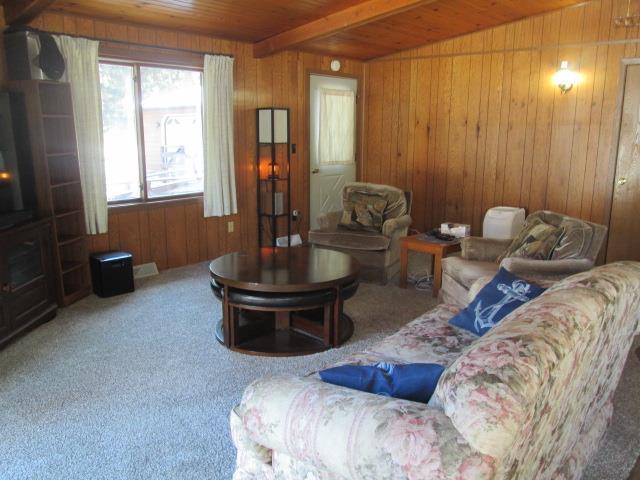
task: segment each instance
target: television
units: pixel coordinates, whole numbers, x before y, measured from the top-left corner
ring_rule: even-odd
[[[26,116],[24,99],[21,94],[0,91],[0,231],[30,221],[35,217],[36,205],[36,196],[33,163],[29,146],[21,142],[17,145],[15,133],[18,128],[26,128],[26,125],[19,125],[18,122],[26,122]]]

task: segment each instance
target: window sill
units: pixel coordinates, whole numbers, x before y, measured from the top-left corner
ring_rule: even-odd
[[[178,206],[191,205],[201,203],[204,195],[200,194],[191,196],[175,198],[165,198],[156,200],[140,201],[134,201],[122,203],[109,204],[107,209],[111,212],[118,213],[123,212],[145,210]]]

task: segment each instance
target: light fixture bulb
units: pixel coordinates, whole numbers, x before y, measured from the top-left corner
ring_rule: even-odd
[[[562,61],[560,68],[554,75],[554,82],[558,87],[561,91],[562,94],[564,94],[571,90],[577,81],[578,77],[577,74],[569,69],[568,61]]]

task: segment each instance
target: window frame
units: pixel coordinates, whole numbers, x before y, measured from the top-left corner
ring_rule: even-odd
[[[201,89],[205,88],[202,82],[203,67],[177,65],[131,60],[100,56],[97,63],[132,67],[133,71],[135,114],[136,129],[138,152],[138,166],[141,183],[139,189],[141,196],[137,198],[109,201],[107,202],[109,207],[114,207],[130,205],[170,202],[174,200],[195,199],[203,197],[204,191],[148,198],[148,190],[144,128],[144,122],[142,104],[141,67],[192,71],[201,72]],[[201,95],[201,111],[204,115],[204,100]],[[204,148],[204,130],[203,132],[203,150]],[[204,116],[202,120],[204,128]]]

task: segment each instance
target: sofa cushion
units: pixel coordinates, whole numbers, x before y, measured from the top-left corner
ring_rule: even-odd
[[[541,260],[549,259],[563,232],[561,228],[546,223],[536,217],[527,221],[525,225],[518,235],[507,249],[497,260],[498,264],[505,258],[514,257]]]
[[[362,230],[351,230],[338,227],[337,229],[331,230],[311,230],[309,233],[309,242],[316,245],[357,250],[372,251],[388,250],[391,240],[389,237],[377,232],[373,232]]]
[[[442,260],[442,264],[443,272],[468,289],[477,279],[485,276],[489,276],[493,277],[497,272],[499,268],[498,264],[494,262],[477,261],[464,259],[459,256],[450,256]]]
[[[451,319],[449,323],[477,335],[482,336],[506,316],[524,304],[543,293],[544,289],[522,279],[501,268],[497,275],[479,291],[477,295],[468,306]]]

